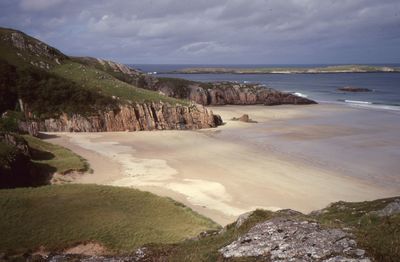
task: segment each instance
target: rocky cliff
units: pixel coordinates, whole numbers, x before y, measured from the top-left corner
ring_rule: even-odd
[[[104,112],[99,112],[95,115],[86,116],[78,114],[69,115],[63,114],[57,118],[53,118],[42,120],[31,119],[27,121],[21,121],[19,124],[20,129],[33,135],[37,135],[38,131],[57,132],[93,132],[116,131],[131,131],[154,130],[178,130],[208,128],[215,127],[222,124],[222,119],[205,108],[197,105],[185,106],[178,105],[174,106],[162,102],[158,103],[149,103],[129,105],[122,105],[116,110]]]
[[[259,86],[250,86],[235,84],[231,85],[223,85],[210,89],[206,89],[196,86],[191,87],[189,96],[191,100],[203,105],[224,105],[228,104],[233,105],[250,105],[259,104],[270,105],[293,104],[313,104],[317,103],[311,100],[288,93],[284,93],[270,88],[266,88]]]
[[[289,93],[282,92],[257,84],[245,84],[233,82],[213,82],[205,83],[176,78],[171,78],[155,77],[151,75],[147,75],[138,70],[129,67],[125,65],[109,61],[87,57],[73,58],[81,63],[93,65],[111,74],[120,80],[148,90],[156,91],[166,96],[181,99],[186,99],[205,106],[210,105],[250,105],[259,104],[270,105],[293,104],[316,104],[315,101]]]
[[[21,136],[15,134],[0,132],[0,189],[7,188],[34,186],[46,179],[46,175],[41,175],[31,161],[31,151],[26,142]]]
[[[167,78],[155,78],[151,76],[146,76],[143,85],[144,87],[161,93],[167,96],[182,99],[188,99],[196,103],[203,105],[252,105],[257,104],[270,105],[293,104],[316,104],[316,102],[312,100],[289,93],[283,92],[257,84],[244,84],[232,82],[223,82],[203,83],[190,81],[181,79]]]

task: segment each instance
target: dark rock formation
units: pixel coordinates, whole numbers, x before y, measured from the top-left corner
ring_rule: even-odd
[[[20,153],[28,157],[32,156],[31,155],[30,149],[27,143],[23,138],[18,135],[6,132],[0,132],[0,142],[5,144],[13,148]]]
[[[201,106],[194,105],[188,106],[183,106],[179,105],[173,106],[163,103],[146,103],[148,104],[121,105],[118,110],[103,112],[99,112],[97,115],[85,116],[77,114],[71,115],[64,114],[57,118],[41,120],[36,120],[32,119],[24,122],[20,122],[19,126],[22,131],[36,134],[40,131],[51,132],[95,132],[118,131],[166,130],[174,130],[197,129],[215,127],[223,123],[220,116],[215,115],[209,110]]]
[[[0,133],[0,188],[11,188],[27,186],[34,186],[43,184],[49,179],[48,174],[41,173],[35,165],[31,161],[31,151],[27,143],[23,138],[17,135],[9,133]]]
[[[259,104],[270,105],[293,104],[316,104],[316,102],[309,99],[297,96],[293,94],[281,92],[276,90],[259,85],[249,84],[241,84],[228,82],[212,83],[202,83],[187,81],[179,81],[179,88],[174,87],[167,81],[158,81],[150,77],[146,77],[147,87],[153,90],[157,90],[168,96],[183,99],[188,99],[202,105],[250,105]],[[176,81],[172,79],[169,81]]]
[[[238,118],[234,117],[230,120],[235,121],[239,121],[249,123],[256,123],[258,122],[251,119],[250,118],[248,114],[243,114],[242,116]]]
[[[364,257],[365,251],[357,248],[357,244],[352,235],[339,229],[333,229],[323,228],[316,222],[306,220],[298,221],[294,219],[286,218],[274,218],[258,224],[249,230],[249,232],[239,238],[235,241],[219,250],[219,251],[225,258],[238,257],[264,257],[268,261],[366,261],[370,261],[369,258]]]
[[[345,86],[347,87],[338,88],[339,91],[350,92],[371,92],[372,90],[365,88],[356,87],[350,86]]]

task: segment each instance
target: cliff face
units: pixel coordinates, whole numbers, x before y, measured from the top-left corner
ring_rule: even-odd
[[[36,185],[36,182],[44,178],[39,173],[31,161],[31,153],[27,143],[23,138],[17,135],[13,134],[0,132],[0,188],[11,188],[25,186],[32,186]]]
[[[281,92],[274,89],[255,84],[243,84],[227,82],[205,83],[194,82],[185,80],[172,79],[163,80],[148,76],[146,76],[146,85],[149,89],[160,92],[168,96],[180,99],[188,99],[194,102],[205,106],[208,105],[250,105],[259,104],[270,105],[293,104],[316,104],[315,101],[289,93]]]
[[[269,105],[292,104],[313,104],[317,103],[311,100],[288,93],[284,93],[273,89],[260,87],[246,87],[244,88],[238,85],[232,85],[230,86],[216,87],[208,90],[201,87],[191,87],[189,98],[195,102],[204,105],[224,105],[228,104],[235,105],[249,105],[260,104]]]
[[[58,118],[54,118],[42,120],[31,120],[19,123],[20,129],[33,135],[37,135],[38,131],[57,132],[96,132],[119,131],[163,130],[174,130],[197,129],[215,127],[223,123],[219,115],[214,115],[211,111],[201,106],[183,106],[179,105],[173,106],[162,103],[146,103],[148,104],[121,105],[118,110],[104,112],[100,112],[96,115],[89,116],[85,116],[77,114],[71,115],[63,114]]]

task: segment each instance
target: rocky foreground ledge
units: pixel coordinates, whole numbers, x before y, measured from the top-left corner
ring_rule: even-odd
[[[91,256],[79,254],[72,254],[54,253],[44,257],[39,255],[27,255],[26,258],[37,258],[46,261],[108,261],[112,262],[117,261],[267,261],[271,262],[286,261],[350,262],[389,261],[400,261],[399,243],[400,217],[400,197],[354,203],[336,202],[321,210],[315,211],[307,215],[289,209],[273,212],[262,210],[257,210],[243,214],[236,221],[220,230],[201,233],[198,237],[174,244],[149,244],[134,250],[131,254],[122,256],[114,255]]]
[[[365,254],[365,250],[358,248],[357,243],[353,235],[340,229],[323,228],[320,224],[314,221],[306,220],[298,220],[287,218],[275,218],[259,224],[250,229],[247,233],[228,245],[218,250],[224,258],[253,257],[263,257],[269,261],[322,261],[326,262],[341,261],[361,261],[366,262],[372,261]]]
[[[222,118],[218,115],[214,115],[212,111],[198,105],[186,106],[177,105],[175,106],[159,102],[161,103],[149,103],[129,105],[121,105],[118,110],[103,112],[99,112],[95,115],[86,116],[78,114],[71,115],[63,114],[57,118],[51,118],[42,120],[30,119],[27,121],[21,121],[19,124],[20,129],[33,135],[37,135],[39,131],[46,132],[98,132],[158,130],[179,130],[208,128],[215,127],[222,124]]]

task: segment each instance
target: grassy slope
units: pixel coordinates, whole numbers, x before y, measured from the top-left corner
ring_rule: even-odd
[[[11,45],[12,44],[8,41],[3,40],[5,37],[10,35],[15,32],[23,33],[12,29],[4,28],[0,28],[0,58],[5,60],[11,64],[21,68],[31,67],[30,61],[38,63],[38,62],[42,61],[50,65],[54,65],[58,64],[54,60],[47,57],[41,56],[37,56],[31,52],[27,50],[21,50]],[[52,52],[54,58],[58,58],[60,60],[68,58],[58,50],[52,47],[48,47]],[[24,34],[25,36],[25,42],[34,46],[34,45],[40,41],[30,36]]]
[[[89,165],[85,159],[74,153],[68,149],[54,144],[49,143],[37,138],[27,135],[22,136],[24,137],[32,151],[32,160],[34,163],[43,164],[40,166],[49,166],[53,168],[55,172],[63,174],[72,171],[79,171],[84,172],[89,170]]]
[[[383,208],[394,199],[382,199],[380,200],[354,203],[338,202],[326,208],[320,214],[308,215],[296,215],[294,218],[318,221],[325,227],[350,228],[360,246],[367,250],[369,256],[373,256],[378,261],[386,261],[391,262],[400,261],[400,214],[389,217],[379,217],[369,213]],[[218,252],[219,249],[229,244],[248,231],[252,227],[258,223],[272,218],[278,216],[283,216],[277,212],[273,212],[261,210],[256,210],[250,217],[240,228],[236,228],[233,224],[229,225],[224,233],[205,237],[198,240],[189,240],[173,245],[157,245],[149,246],[153,257],[168,257],[168,261],[223,261]],[[260,261],[256,258],[245,258],[235,259],[232,261]]]
[[[82,87],[92,90],[96,87],[95,91],[100,90],[106,95],[119,97],[123,101],[129,100],[133,102],[167,102],[173,105],[178,104],[189,105],[188,101],[171,98],[161,95],[157,92],[139,88],[133,85],[119,80],[109,73],[113,70],[108,66],[106,67],[100,66],[96,59],[89,58],[88,62],[74,58],[69,58],[57,50],[50,47],[54,54],[54,59],[34,54],[28,50],[21,50],[13,46],[10,41],[3,41],[3,37],[17,31],[4,28],[0,28],[0,58],[19,68],[28,68],[32,67],[31,62],[38,63],[41,61],[50,65],[50,71],[64,78],[72,80]],[[34,45],[41,42],[25,34],[25,41]],[[59,58],[60,64],[56,63],[55,58]]]
[[[89,241],[99,242],[111,251],[122,252],[131,252],[136,248],[147,243],[172,243],[194,236],[202,231],[218,227],[215,223],[201,216],[180,204],[166,198],[159,197],[149,193],[133,189],[106,186],[88,185],[64,185],[60,186],[46,186],[38,188],[22,188],[10,190],[0,190],[0,212],[2,216],[0,223],[0,252],[23,252],[29,249],[34,250],[41,246],[45,246],[48,250],[60,250],[78,243]]]
[[[379,261],[400,261],[400,214],[395,215],[388,217],[379,217],[369,213],[372,211],[381,210],[394,199],[380,199],[380,200],[360,202],[353,203],[339,202],[332,205],[324,209],[326,211],[314,217],[324,225],[332,227],[350,227],[355,234],[360,245],[365,248]]]
[[[107,95],[114,96],[126,101],[127,100],[137,102],[167,102],[173,105],[178,104],[188,104],[187,101],[172,98],[161,95],[156,92],[138,88],[132,85],[117,79],[106,72],[99,70],[94,67],[81,64],[75,62],[69,61],[55,67],[52,71],[56,74],[81,84],[85,88],[98,88]]]

